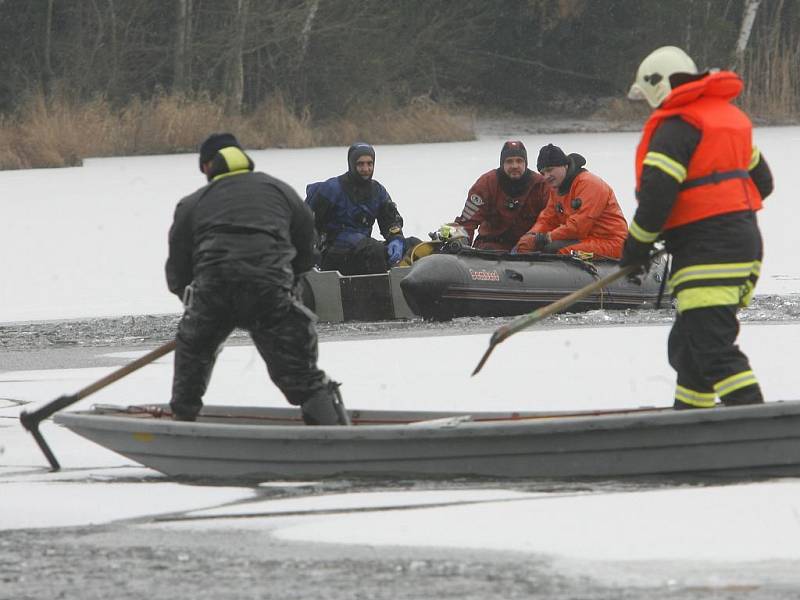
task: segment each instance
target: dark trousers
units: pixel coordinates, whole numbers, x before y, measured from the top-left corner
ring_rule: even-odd
[[[721,215],[676,228],[667,233],[667,249],[674,255],[669,283],[677,303],[677,314],[668,342],[669,362],[678,373],[674,405],[677,409],[713,406],[717,397],[726,405],[763,403],[761,390],[745,355],[735,343],[740,329],[736,311],[750,302],[758,278],[762,255],[762,241],[755,217],[749,210]]]
[[[668,341],[669,364],[677,371],[677,381],[675,403],[676,408],[708,407],[713,406],[717,395],[725,405],[762,403],[763,399],[760,388],[752,373],[748,359],[735,343],[739,332],[739,325],[735,306],[715,306],[694,309],[677,314]]]
[[[353,247],[339,247],[333,246],[327,249],[323,254],[320,267],[323,271],[335,270],[346,276],[356,275],[385,273],[390,267],[387,261],[386,244],[373,238],[364,238]],[[421,243],[421,240],[415,237],[404,238],[404,256],[408,256],[415,246]]]
[[[265,363],[270,377],[292,405],[300,405],[313,396],[327,390],[328,381],[324,372],[317,367],[317,337],[315,327],[315,316],[285,290],[268,282],[200,282],[194,284],[193,300],[181,319],[178,330],[171,407],[176,414],[194,416],[199,413],[219,348],[236,326],[248,331]]]
[[[324,252],[320,266],[321,270],[337,270],[343,275],[355,275],[385,273],[388,269],[385,244],[373,238],[363,238],[353,247],[343,247],[332,246]]]

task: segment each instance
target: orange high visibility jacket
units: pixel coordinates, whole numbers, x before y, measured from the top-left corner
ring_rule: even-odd
[[[636,152],[636,188],[638,193],[645,159],[659,161],[659,157],[648,157],[648,148],[652,136],[662,120],[677,115],[701,132],[701,139],[685,171],[682,165],[673,162],[674,171],[669,171],[681,184],[681,189],[663,229],[670,229],[716,215],[743,210],[759,210],[763,201],[748,172],[753,155],[752,138],[752,125],[747,115],[730,102],[742,92],[743,84],[738,75],[729,71],[720,71],[697,81],[678,86],[651,115],[644,127],[642,137]]]
[[[569,240],[573,239],[581,242],[558,250],[559,254],[567,254],[573,249],[611,258],[620,258],[628,229],[627,223],[611,187],[598,176],[583,169],[574,178],[568,191],[563,195],[559,195],[557,191],[551,189],[548,203],[529,233],[540,233],[549,232],[553,241]],[[529,235],[520,239],[518,246],[518,252],[529,252],[533,250],[532,239]]]

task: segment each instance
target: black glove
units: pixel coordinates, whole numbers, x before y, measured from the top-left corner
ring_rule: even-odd
[[[510,254],[527,253],[531,253],[542,249],[551,243],[550,233],[546,232],[539,232],[535,233],[531,232],[526,232],[512,249]]]
[[[622,256],[620,260],[620,267],[625,267],[631,265],[638,265],[638,268],[626,276],[629,282],[641,285],[643,279],[649,270],[652,248],[653,244],[638,241],[633,237],[629,235],[626,240],[624,246]]]
[[[549,232],[540,232],[535,234],[535,241],[534,250],[540,250],[547,246],[551,243],[551,237]]]

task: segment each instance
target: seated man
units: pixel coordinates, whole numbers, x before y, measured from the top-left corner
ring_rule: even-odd
[[[374,148],[366,143],[355,143],[348,150],[348,171],[340,176],[307,185],[306,202],[314,212],[315,226],[319,236],[320,266],[321,270],[337,270],[344,275],[382,273],[399,262],[409,248],[420,241],[415,238],[405,239],[402,232],[403,220],[385,188],[373,178],[375,154]],[[386,243],[371,238],[372,228],[376,220]]]
[[[521,253],[537,251],[565,254],[575,252],[616,259],[620,259],[628,228],[627,223],[611,187],[603,180],[585,169],[586,159],[580,155],[573,153],[568,156],[557,146],[549,144],[541,148],[537,161],[537,169],[541,172],[550,188],[549,202],[531,229],[520,239],[514,251]]]
[[[469,237],[469,241],[475,248],[508,251],[512,249],[522,235],[528,231],[547,203],[548,191],[543,176],[529,170],[526,149],[521,141],[506,141],[503,146],[500,155],[500,167],[483,174],[470,189],[462,214],[453,223],[465,229]],[[478,236],[472,241],[477,228]]]

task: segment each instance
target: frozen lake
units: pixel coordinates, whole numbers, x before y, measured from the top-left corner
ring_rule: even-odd
[[[44,457],[18,422],[19,411],[76,391],[142,353],[141,348],[85,349],[78,368],[29,364],[24,369],[0,363],[0,599],[65,597],[166,598],[327,597],[331,598],[524,597],[559,598],[795,598],[800,587],[800,479],[732,483],[723,481],[565,483],[551,482],[314,482],[237,487],[178,485],[47,422],[42,429],[65,469],[49,474]],[[193,155],[88,160],[83,168],[2,172],[2,238],[7,258],[0,263],[0,322],[179,312],[178,301],[166,292],[163,275],[167,232],[176,200],[203,184]],[[500,345],[479,377],[468,376],[488,344],[488,333],[407,337],[328,340],[320,346],[320,365],[342,383],[349,408],[501,409],[548,410],[670,404],[675,375],[666,363],[667,323],[628,325],[615,322],[605,326],[543,328],[521,333]],[[405,218],[407,233],[422,236],[460,213],[467,188],[480,174],[497,165],[502,139],[486,138],[466,143],[377,147],[376,176],[390,190]],[[757,129],[756,140],[773,169],[778,186],[760,216],[767,249],[759,294],[798,294],[800,277],[795,246],[796,203],[790,189],[792,157],[800,154],[800,127]],[[798,321],[771,322],[744,322],[740,340],[770,400],[797,398]],[[524,135],[530,156],[549,141],[587,157],[588,168],[613,184],[627,217],[632,215],[634,133]],[[222,352],[206,401],[217,404],[284,404],[252,346],[233,344]],[[302,194],[306,183],[344,172],[346,148],[254,151],[256,166],[288,181]],[[167,357],[77,404],[163,402],[169,397],[171,360]]]
[[[204,184],[195,154],[88,160],[79,168],[0,172],[3,217],[0,229],[4,245],[17,259],[0,263],[0,322],[116,315],[173,313],[182,310],[177,299],[166,292],[163,268],[167,254],[167,233],[177,200]],[[473,142],[376,147],[376,178],[386,186],[405,218],[405,234],[427,239],[427,233],[460,215],[469,186],[484,172],[497,167],[502,139],[484,138]],[[757,128],[754,138],[775,173],[776,189],[759,216],[765,239],[765,259],[757,294],[784,294],[800,292],[800,267],[794,236],[782,233],[797,220],[795,195],[789,184],[795,156],[800,156],[800,127]],[[534,163],[539,147],[551,142],[587,157],[587,168],[611,183],[627,219],[635,212],[633,163],[637,133],[591,134],[528,135],[522,138]],[[346,171],[346,148],[316,148],[303,150],[265,150],[251,152],[257,167],[289,182],[302,196],[308,184]]]

